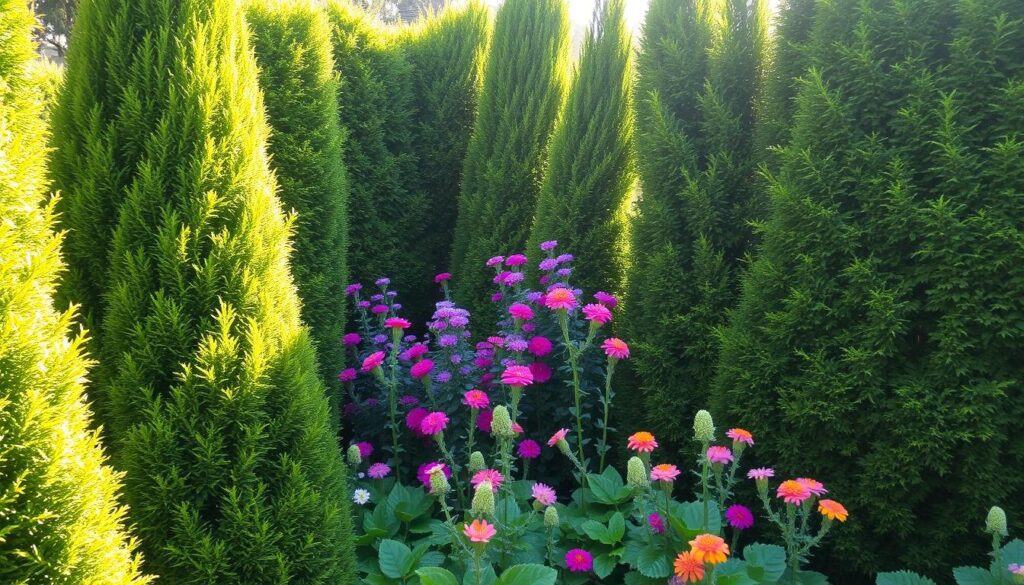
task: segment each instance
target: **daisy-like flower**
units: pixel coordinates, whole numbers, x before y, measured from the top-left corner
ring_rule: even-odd
[[[753,514],[751,510],[745,506],[739,504],[735,504],[726,509],[724,516],[731,527],[741,530],[746,530],[753,526],[754,520]]]
[[[390,310],[386,305],[380,304],[371,306],[371,312],[376,315],[381,315],[386,313]]]
[[[555,269],[558,265],[557,259],[553,258],[547,258],[538,263],[538,268],[543,271],[548,272]]]
[[[685,583],[695,583],[704,580],[704,564],[701,560],[697,559],[693,552],[687,551],[683,551],[677,556],[674,562],[674,569],[675,575]]]
[[[743,443],[749,446],[754,446],[753,434],[743,428],[734,428],[726,431],[726,436],[734,441],[734,443]]]
[[[603,341],[601,346],[608,358],[621,359],[626,359],[630,356],[628,344],[620,339],[616,338],[609,338]]]
[[[425,344],[415,344],[409,348],[400,355],[400,359],[407,361],[413,361],[427,353],[428,353],[429,349]]]
[[[488,408],[489,404],[489,396],[484,392],[477,389],[473,389],[466,392],[463,396],[463,403],[467,405],[474,410],[479,410]]]
[[[486,262],[486,266],[490,267],[498,265],[504,262],[504,257],[500,256],[496,256],[491,258]]]
[[[818,511],[826,518],[830,520],[837,520],[840,522],[846,522],[848,515],[848,513],[845,507],[840,503],[830,499],[823,499],[818,502]]]
[[[528,366],[533,376],[533,380],[535,384],[543,384],[550,380],[552,375],[552,368],[545,363],[541,362],[532,362]]]
[[[526,386],[532,384],[533,380],[532,372],[528,366],[512,365],[506,368],[503,372],[501,378],[502,383],[509,386]]]
[[[471,484],[475,489],[480,483],[487,482],[491,484],[493,492],[497,492],[504,479],[501,473],[496,470],[490,469],[484,469],[475,473],[471,479]]]
[[[411,322],[403,318],[397,317],[392,317],[385,320],[384,325],[385,328],[403,330],[408,328],[411,326]]]
[[[357,376],[357,371],[353,368],[348,368],[341,372],[338,376],[339,381],[344,382],[349,382],[355,380]]]
[[[504,263],[508,266],[520,266],[527,263],[528,259],[526,255],[520,254],[514,254],[509,256],[508,256]]]
[[[370,457],[374,450],[372,444],[364,441],[363,442],[354,443],[360,453],[360,457],[365,460]]]
[[[748,479],[761,480],[766,480],[775,476],[773,468],[755,468],[748,471],[747,475]]]
[[[450,280],[452,276],[450,272],[438,273],[434,278],[435,283],[441,283]]]
[[[390,474],[391,470],[390,466],[384,463],[374,463],[367,469],[367,474],[370,478],[377,479],[382,479]]]
[[[412,406],[418,404],[419,400],[415,397],[410,395],[405,395],[400,397],[398,401],[399,405],[404,406]]]
[[[540,454],[540,447],[537,442],[531,439],[523,439],[517,446],[517,453],[521,459],[536,459]]]
[[[721,446],[710,446],[707,450],[707,458],[710,463],[717,464],[725,464],[733,461],[733,456],[731,451],[729,448]]]
[[[536,357],[543,357],[549,354],[553,348],[553,344],[548,338],[541,336],[536,336],[531,338],[528,342],[527,350]]]
[[[659,446],[653,434],[645,431],[641,431],[633,434],[628,437],[628,448],[635,451],[649,453]]]
[[[471,542],[486,543],[497,533],[496,528],[485,520],[480,519],[476,519],[469,523],[463,525],[463,533]]]
[[[535,483],[532,487],[532,497],[544,506],[550,506],[554,504],[556,500],[556,493],[552,487],[542,483]]]
[[[561,441],[564,441],[566,436],[568,433],[568,429],[563,428],[558,431],[548,440],[547,444],[549,447],[553,447]]]
[[[370,493],[366,490],[361,488],[354,491],[352,497],[352,501],[358,505],[363,505],[367,504],[370,500]]]
[[[434,362],[429,359],[424,359],[412,365],[410,369],[410,376],[417,380],[421,380],[430,374],[434,367]]]
[[[556,240],[550,240],[541,243],[539,247],[543,251],[550,251],[557,247],[558,243]]]
[[[720,536],[709,534],[700,534],[693,540],[689,541],[691,548],[691,552],[698,561],[710,564],[716,564],[725,562],[730,551],[728,546]]]
[[[650,476],[652,481],[658,481],[673,482],[680,474],[679,470],[674,464],[660,464],[652,467]]]
[[[345,291],[346,296],[353,296],[359,292],[363,287],[360,283],[354,283],[346,286]]]
[[[777,490],[777,497],[781,498],[786,503],[796,505],[802,504],[806,500],[811,497],[811,492],[805,485],[795,480],[786,480],[780,484]]]
[[[380,366],[383,362],[385,357],[385,352],[379,351],[371,354],[364,359],[361,368],[363,372],[369,372]]]
[[[548,309],[557,310],[563,309],[567,310],[575,307],[577,303],[576,298],[572,290],[559,286],[550,290],[544,297],[544,304]]]
[[[586,305],[583,307],[582,311],[585,318],[592,323],[598,325],[602,325],[612,320],[612,312],[604,305],[595,303]]]
[[[565,556],[566,565],[571,572],[587,572],[591,570],[593,565],[593,558],[591,554],[585,550],[576,548],[568,551]]]
[[[508,310],[509,314],[515,319],[526,321],[533,319],[534,315],[532,308],[525,304],[521,303],[513,303]]]
[[[444,431],[449,421],[448,417],[444,412],[436,411],[425,415],[421,421],[419,427],[422,434],[427,435],[435,435]]]
[[[819,496],[828,493],[828,491],[821,482],[808,478],[797,478],[796,481],[805,486],[812,495]]]
[[[344,335],[342,339],[343,343],[346,347],[356,346],[361,342],[362,338],[358,333],[351,332]]]
[[[604,305],[609,308],[615,308],[618,302],[617,298],[613,295],[609,293],[602,291],[597,291],[593,296],[598,302]]]

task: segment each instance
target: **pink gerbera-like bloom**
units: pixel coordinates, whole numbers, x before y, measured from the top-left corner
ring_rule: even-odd
[[[477,428],[481,431],[489,434],[492,430],[493,410],[482,410],[478,416],[477,421]]]
[[[669,464],[660,464],[654,466],[651,471],[651,481],[663,481],[670,482],[675,480],[681,473],[675,465]]]
[[[747,475],[748,479],[761,480],[766,480],[775,476],[773,468],[755,468],[748,471]]]
[[[707,450],[707,458],[710,463],[721,464],[725,464],[733,461],[733,456],[731,451],[729,448],[721,446],[710,446]]]
[[[746,530],[753,526],[754,518],[750,509],[740,504],[735,504],[726,509],[724,516],[731,527],[741,530]]]
[[[726,436],[737,443],[743,443],[749,446],[753,446],[754,444],[752,433],[742,428],[733,428],[726,432]]]
[[[508,310],[509,314],[515,319],[526,321],[532,319],[534,316],[533,310],[527,305],[522,303],[513,303]]]
[[[527,350],[536,357],[543,357],[549,354],[553,348],[553,344],[548,338],[541,336],[536,336],[529,339]]]
[[[609,358],[620,359],[625,359],[629,357],[629,347],[625,342],[617,338],[608,338],[602,343],[601,347]]]
[[[434,435],[443,432],[449,421],[448,417],[444,412],[436,411],[425,415],[420,424],[420,430],[425,435]]]
[[[348,368],[341,372],[338,376],[339,381],[344,382],[349,382],[355,380],[357,376],[357,371],[353,368]]]
[[[546,364],[542,362],[533,362],[528,366],[533,376],[533,382],[536,384],[543,384],[552,378],[552,369]]]
[[[374,450],[372,444],[364,441],[365,442],[359,442],[355,444],[359,451],[361,458],[365,460],[370,457]]]
[[[383,362],[385,357],[385,352],[379,351],[371,354],[363,360],[362,366],[361,368],[363,372],[369,372],[380,366]]]
[[[527,263],[528,259],[526,255],[520,254],[514,254],[509,256],[505,261],[506,266],[519,266]]]
[[[665,526],[663,518],[656,512],[649,515],[648,519],[651,529],[654,534],[662,534],[665,530]]]
[[[346,347],[357,346],[361,341],[361,336],[357,333],[351,332],[345,334],[342,339],[343,343]]]
[[[486,262],[486,266],[490,267],[498,265],[504,262],[504,257],[500,256],[496,256],[491,258]]]
[[[568,433],[568,429],[563,428],[558,431],[547,441],[547,446],[551,447],[555,446],[558,442],[564,440]]]
[[[544,298],[544,303],[547,308],[553,310],[570,309],[576,306],[577,302],[573,291],[564,287],[555,287],[550,290]]]
[[[588,304],[583,307],[582,311],[586,319],[595,324],[602,325],[612,320],[612,313],[607,307],[601,304]]]
[[[377,479],[382,479],[390,474],[391,470],[390,466],[384,463],[373,463],[368,469],[367,474],[370,478]]]
[[[470,523],[463,525],[463,534],[472,542],[487,543],[492,537],[496,535],[496,528],[485,520],[479,519],[475,519]]]
[[[545,506],[549,506],[554,504],[557,498],[556,493],[553,488],[543,483],[535,483],[532,487],[532,497]]]
[[[432,461],[419,466],[417,470],[417,478],[426,488],[430,489],[430,471],[439,466],[446,478],[451,478],[451,469],[445,464],[438,461]]]
[[[537,442],[531,439],[525,439],[518,444],[517,449],[518,456],[524,459],[534,459],[540,456],[540,447]]]
[[[429,359],[425,359],[412,365],[410,369],[410,374],[414,379],[421,380],[430,374],[434,367],[434,362]]]
[[[780,484],[777,490],[777,497],[781,498],[787,504],[799,505],[812,496],[811,492],[805,485],[795,480],[786,480]]]
[[[604,305],[609,308],[615,308],[618,302],[616,297],[613,295],[603,291],[598,291],[593,295],[596,300],[600,303]]]
[[[649,453],[659,446],[653,434],[645,431],[641,431],[628,436],[628,448],[636,451]]]
[[[587,572],[591,570],[593,565],[593,558],[591,554],[585,550],[576,548],[568,551],[565,556],[565,561],[568,568],[571,572]]]
[[[386,328],[403,330],[408,328],[412,325],[408,320],[398,317],[391,317],[384,320],[384,327]]]
[[[450,280],[452,276],[450,272],[444,272],[436,275],[434,278],[435,283],[441,283]]]
[[[533,383],[533,375],[528,366],[512,365],[506,368],[502,374],[501,380],[503,384],[510,386],[518,386],[520,387],[529,385]]]
[[[471,484],[475,489],[480,483],[489,482],[494,492],[497,492],[504,479],[501,473],[493,469],[484,469],[475,473],[471,479]]]
[[[812,495],[819,496],[828,493],[828,491],[821,482],[808,478],[797,478],[796,481],[805,486]]]
[[[463,397],[463,403],[475,410],[480,410],[489,407],[489,396],[484,392],[476,388],[465,393]]]

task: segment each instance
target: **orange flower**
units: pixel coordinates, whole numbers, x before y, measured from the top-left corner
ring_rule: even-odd
[[[688,583],[701,581],[704,577],[704,564],[695,557],[694,553],[690,552],[681,552],[674,561],[674,568],[676,576]]]
[[[628,448],[640,452],[650,452],[659,446],[652,433],[644,431],[640,431],[628,437]]]
[[[824,516],[831,520],[837,520],[840,522],[845,522],[848,516],[848,512],[842,504],[833,500],[828,499],[824,499],[819,501],[818,511]]]
[[[713,564],[724,563],[729,553],[729,548],[722,538],[718,536],[710,534],[700,534],[693,540],[689,541],[691,548],[691,552],[697,561]]]
[[[777,490],[777,496],[783,499],[787,504],[800,505],[812,495],[808,487],[804,484],[795,480],[786,480],[780,484]]]

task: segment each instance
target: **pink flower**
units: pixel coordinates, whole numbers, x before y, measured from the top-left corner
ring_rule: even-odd
[[[449,421],[448,417],[444,412],[434,411],[424,416],[420,424],[420,430],[423,435],[434,435],[443,432]]]
[[[501,473],[496,470],[490,469],[484,469],[475,473],[471,479],[471,485],[475,488],[481,483],[486,482],[490,482],[492,489],[495,493],[497,492],[504,479]]]
[[[598,291],[593,295],[596,300],[600,303],[604,305],[609,308],[615,308],[618,302],[616,297],[613,295],[603,291]]]
[[[550,380],[552,373],[552,369],[546,364],[542,362],[533,362],[528,366],[533,376],[533,380],[535,384],[542,384]]]
[[[568,429],[563,428],[558,431],[548,440],[547,445],[551,447],[555,446],[558,442],[564,440],[568,433]]]
[[[726,436],[734,441],[734,443],[743,443],[749,446],[753,446],[754,442],[752,434],[747,430],[739,428],[733,428],[726,432]]]
[[[557,498],[556,493],[553,488],[543,483],[535,483],[532,487],[532,497],[544,506],[549,506],[554,504]]]
[[[346,347],[357,346],[361,341],[361,336],[357,333],[351,332],[345,334],[342,339],[343,343]]]
[[[463,533],[471,542],[486,543],[497,533],[496,528],[485,520],[481,519],[475,519],[470,523],[465,523],[463,527]]]
[[[567,566],[571,572],[586,572],[590,571],[593,565],[593,558],[590,552],[576,548],[568,551],[565,556],[565,561]]]
[[[528,366],[512,365],[506,368],[502,374],[501,380],[503,384],[510,386],[516,386],[520,387],[529,385],[533,383],[533,375]]]
[[[748,471],[747,475],[748,479],[761,480],[766,480],[775,476],[773,468],[755,468]]]
[[[557,310],[563,309],[567,310],[575,307],[577,303],[576,298],[572,290],[559,286],[551,289],[544,297],[544,304],[548,309]]]
[[[603,342],[601,347],[609,358],[618,359],[624,359],[628,358],[630,354],[628,345],[620,339],[616,338],[608,338]]]
[[[486,266],[490,267],[495,266],[500,264],[504,261],[504,257],[500,256],[496,256],[491,258],[486,262]]]
[[[364,360],[361,368],[363,372],[369,372],[380,366],[383,362],[385,357],[385,352],[381,351],[372,353],[366,358]]]
[[[736,504],[731,506],[725,511],[724,515],[729,525],[736,529],[743,530],[749,529],[753,525],[754,521],[753,515],[750,509],[740,504]]]
[[[497,347],[502,347],[504,344],[504,338],[500,336],[488,336],[487,341]]]
[[[410,347],[401,354],[400,358],[405,361],[412,361],[428,353],[429,349],[426,344],[418,343]]]
[[[804,501],[811,497],[811,493],[807,486],[795,480],[786,480],[781,483],[777,489],[777,497],[781,498],[786,504],[799,505]]]
[[[529,306],[522,303],[513,303],[508,310],[509,314],[515,319],[526,321],[532,319],[534,316],[533,310]]]
[[[602,325],[612,320],[612,315],[610,310],[605,306],[601,304],[588,304],[583,307],[582,311],[586,319],[597,325]]]
[[[731,451],[729,448],[721,446],[710,446],[707,450],[707,458],[710,463],[717,464],[725,464],[733,461],[733,456]]]
[[[821,482],[808,478],[797,478],[796,481],[805,486],[812,495],[819,496],[828,493],[828,491]]]
[[[429,359],[425,359],[412,365],[410,369],[410,374],[414,379],[421,380],[425,377],[428,376],[434,367],[434,362]]]
[[[374,450],[372,444],[368,442],[359,442],[354,445],[358,448],[361,458],[365,460],[370,457]]]
[[[524,459],[534,459],[540,456],[540,447],[537,442],[531,439],[525,439],[518,444],[517,449],[518,456]]]
[[[652,467],[651,474],[651,481],[662,481],[671,482],[675,480],[681,473],[675,465],[669,464],[659,464]]]
[[[354,283],[346,286],[345,291],[346,296],[351,296],[355,295],[362,289],[362,285],[359,283]]]
[[[543,357],[551,353],[553,346],[552,342],[548,338],[541,336],[534,336],[528,342],[528,351],[536,357]]]
[[[421,426],[422,420],[430,413],[424,408],[418,407],[409,411],[409,412],[406,416],[406,426],[418,435],[422,436]]]
[[[524,430],[522,426],[517,422],[513,422],[512,425],[512,429],[515,434],[522,434]]]
[[[491,433],[492,429],[493,410],[482,410],[478,416],[476,424],[479,430],[486,433]]]
[[[469,406],[474,410],[480,410],[489,407],[489,397],[485,392],[475,389],[465,392],[463,399],[463,403]]]
[[[339,381],[344,382],[349,382],[355,380],[357,376],[357,371],[353,368],[348,368],[341,372],[338,376]]]
[[[404,330],[411,326],[411,323],[407,320],[403,318],[397,317],[392,317],[385,320],[384,323],[385,328]]]
[[[451,469],[445,464],[438,461],[432,461],[419,466],[417,472],[417,478],[429,491],[430,487],[430,471],[435,467],[439,465],[446,478],[451,478]]]
[[[367,474],[370,478],[377,479],[381,479],[390,474],[391,467],[384,463],[375,463],[368,468]]]
[[[376,315],[386,314],[390,309],[385,305],[378,304],[371,307],[371,312]]]
[[[665,526],[663,518],[656,511],[648,516],[648,521],[654,534],[662,534],[665,530]]]
[[[528,259],[525,255],[521,254],[515,254],[509,256],[505,261],[506,266],[519,266],[527,263]]]
[[[438,273],[434,278],[435,283],[441,283],[450,280],[452,276],[450,272]]]

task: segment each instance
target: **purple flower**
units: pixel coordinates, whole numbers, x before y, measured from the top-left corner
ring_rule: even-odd
[[[390,279],[385,277],[383,277],[376,280],[375,284],[380,287],[384,287],[390,284]]]
[[[509,273],[504,282],[504,286],[513,286],[523,281],[525,277],[524,273],[518,272],[512,272],[514,273]]]
[[[372,340],[373,342],[377,344],[381,344],[386,343],[389,339],[387,335],[381,334],[377,334],[379,335],[374,336]]]
[[[453,327],[465,327],[469,321],[467,317],[459,315],[455,315],[449,319],[449,324]]]
[[[362,300],[364,301],[360,301],[357,303],[357,307],[361,309],[366,309],[370,307],[371,303],[368,301]]]
[[[371,312],[376,315],[386,314],[390,309],[385,305],[381,304],[377,304],[371,308]]]
[[[549,241],[545,241],[540,244],[540,249],[543,251],[550,251],[554,249],[559,243],[555,240],[551,240]]]
[[[345,292],[346,296],[354,296],[362,289],[362,285],[359,283],[354,283],[349,285],[345,288]]]
[[[528,348],[528,343],[524,339],[520,338],[510,338],[506,340],[505,349],[509,351],[518,352],[524,351]]]
[[[526,256],[522,254],[515,254],[508,257],[505,262],[507,266],[519,266],[524,264],[529,260]]]
[[[724,516],[731,527],[741,530],[746,530],[753,526],[754,518],[750,509],[740,504],[736,504],[731,506],[725,511]]]
[[[441,335],[438,339],[438,345],[441,347],[450,347],[456,345],[458,342],[458,336],[451,334]]]
[[[449,359],[452,364],[457,364],[461,363],[462,359],[462,355],[455,353],[457,354],[452,354]]]
[[[471,372],[471,368],[467,366],[459,367],[459,371],[461,375],[466,376]]]
[[[557,257],[557,262],[560,264],[574,261],[574,256],[571,254],[562,254]]]
[[[446,383],[450,381],[452,376],[450,372],[446,371],[442,371],[437,374],[434,378],[435,381],[439,383]]]
[[[572,273],[572,269],[570,268],[563,268],[558,270],[556,274],[560,277],[565,278],[569,277]]]
[[[486,266],[490,267],[501,264],[504,260],[504,257],[500,256],[496,256],[491,258],[486,262]]]
[[[548,258],[539,262],[539,268],[544,271],[550,271],[557,267],[558,263],[557,259],[553,258]]]
[[[648,516],[648,521],[650,525],[651,529],[654,534],[662,534],[665,530],[665,526],[663,518],[656,511]]]
[[[371,296],[370,299],[372,301],[381,301],[384,299],[384,295],[379,293]]]
[[[410,395],[405,395],[400,397],[398,401],[400,405],[405,406],[410,406],[418,404],[419,400],[415,397]]]
[[[502,293],[498,292],[491,295],[491,301],[494,303],[500,302],[503,298],[503,297]]]
[[[532,291],[527,294],[527,299],[531,302],[535,303],[539,301],[543,297],[543,293],[535,291]]]
[[[391,290],[386,293],[386,296],[389,298],[393,298],[398,296],[398,292],[396,291]]]

